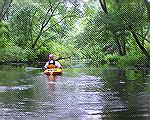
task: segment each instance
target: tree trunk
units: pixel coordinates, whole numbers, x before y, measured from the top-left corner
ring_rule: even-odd
[[[36,44],[37,44],[38,41],[42,34],[42,32],[44,28],[41,28],[41,29],[37,37],[32,45],[32,49],[34,49]]]
[[[0,3],[2,3],[0,6],[0,22],[3,18],[4,19],[5,14],[7,13],[8,9],[10,6],[13,0],[2,0],[4,1]]]
[[[117,46],[118,52],[121,56],[123,56],[123,52],[122,52],[120,43],[118,39],[118,37],[116,33],[117,32],[113,32],[115,42]],[[103,11],[107,14],[108,13],[107,9],[106,2],[105,0],[99,0],[101,6]]]
[[[122,51],[123,55],[126,55],[126,38],[125,31],[124,29],[121,33],[121,37],[122,35],[121,39],[122,47]]]
[[[150,2],[147,1],[149,0],[144,0],[145,6],[146,4],[148,18],[149,22],[150,22]]]
[[[103,10],[106,14],[108,13],[107,9],[106,2],[105,0],[99,0],[100,3]]]
[[[150,57],[147,51],[144,47],[143,45],[142,47],[142,45],[138,39],[137,35],[132,31],[131,32],[132,34],[135,39],[137,44],[138,44],[139,47],[147,58],[150,58]]]
[[[118,37],[116,33],[117,32],[113,32],[115,43],[116,43],[119,55],[123,56],[123,51],[122,53],[121,45],[118,39]]]

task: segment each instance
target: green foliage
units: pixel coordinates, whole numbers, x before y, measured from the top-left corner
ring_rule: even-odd
[[[141,54],[137,54],[133,53],[133,54],[126,55],[124,56],[120,56],[116,54],[112,55],[107,55],[105,58],[106,62],[107,60],[109,64],[116,65],[120,67],[135,66],[133,67],[140,65],[147,66],[148,64],[147,58],[143,56],[145,55]]]
[[[118,34],[123,30],[128,30],[128,31],[132,30],[136,31],[140,29],[138,28],[144,27],[142,26],[146,24],[146,15],[145,13],[146,11],[144,7],[145,6],[139,5],[133,4],[135,5],[130,4],[130,5],[127,4],[123,6],[119,9],[113,9],[107,14],[100,12],[99,11],[97,15],[96,16],[94,22],[95,20],[95,25],[99,28],[103,28],[103,29],[111,32],[112,34],[114,31],[119,33],[116,34]],[[131,28],[128,27],[130,26]]]
[[[146,43],[145,47],[149,53],[150,55],[150,43]]]
[[[1,52],[4,53],[0,55],[0,62],[24,62],[33,61],[36,57],[31,50],[23,49],[15,45],[11,44],[10,46],[7,45],[5,49],[1,49]]]
[[[119,62],[118,60],[118,65],[121,67],[132,66],[136,66],[140,65],[147,66],[148,64],[146,61],[148,60],[143,56],[145,55],[139,54],[138,55],[132,54],[134,55],[129,55],[120,57]]]
[[[108,62],[110,63],[108,64],[114,63],[115,64],[119,61],[120,57],[118,54],[115,54],[111,55],[113,54],[110,54],[106,55],[104,59]]]
[[[124,1],[125,2],[117,4],[115,3],[110,7],[109,11],[107,14],[100,11],[98,11],[94,18],[95,19],[91,18],[88,23],[85,27],[84,32],[78,35],[77,38],[77,46],[85,51],[87,56],[90,52],[92,55],[96,55],[100,57],[101,53],[105,54],[106,55],[111,53],[112,54],[116,54],[118,50],[117,48],[119,48],[123,51],[124,49],[125,53],[124,54],[134,53],[134,51],[138,51],[139,53],[136,54],[142,53],[138,50],[140,50],[132,36],[131,37],[130,31],[138,32],[146,26],[147,26],[147,18],[146,11],[145,7],[142,2],[135,2],[137,1],[131,2],[131,1],[128,3]],[[111,61],[117,61],[120,57],[112,55],[114,56],[110,58],[113,60]],[[97,53],[95,49],[98,45],[99,49],[99,53]],[[87,48],[93,48],[91,49],[85,49]],[[116,40],[117,41],[119,42],[117,44]],[[94,51],[93,53],[90,51]]]
[[[33,15],[32,11],[34,7],[34,6],[26,4],[22,4],[20,5],[14,4],[16,5],[13,5],[10,11],[10,17],[11,15],[10,24],[10,35],[9,33],[12,42],[13,41],[16,45],[20,47],[25,48],[32,39],[32,28],[33,30],[32,21],[32,15]]]
[[[7,37],[6,33],[8,32],[8,23],[7,23],[3,21],[1,21],[0,24],[0,49],[4,48],[6,46],[7,42]]]
[[[125,0],[120,1],[110,0],[106,1],[108,8],[108,14],[104,14],[102,11],[98,11],[96,4],[91,0],[82,6],[81,1],[77,0],[70,1],[48,0],[28,0],[18,1],[14,0],[6,15],[9,24],[5,26],[4,24],[0,23],[0,41],[2,46],[0,52],[3,53],[0,57],[1,57],[0,62],[19,62],[34,61],[35,59],[41,61],[46,61],[50,52],[54,52],[58,58],[60,52],[63,58],[71,56],[71,59],[91,59],[98,62],[105,60],[108,61],[116,61],[117,63],[122,65],[131,63],[132,64],[140,63],[139,59],[143,63],[141,59],[142,53],[140,52],[138,47],[130,32],[133,31],[140,35],[142,29],[146,33],[147,22],[147,18],[146,9],[141,0],[138,2],[135,0],[126,2]],[[126,56],[120,57],[117,52],[116,35],[122,50],[124,48],[127,54]],[[143,38],[140,42],[144,45],[145,41]],[[143,47],[146,47],[149,51],[149,44],[147,44]],[[129,59],[129,63],[124,61]],[[66,60],[61,60],[64,62]],[[19,4],[15,3],[19,2]],[[114,33],[116,33],[115,37]],[[143,33],[143,37],[145,37]]]

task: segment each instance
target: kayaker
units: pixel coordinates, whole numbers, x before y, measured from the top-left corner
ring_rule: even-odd
[[[44,69],[58,68],[62,68],[61,64],[57,61],[54,60],[54,54],[52,52],[49,56],[49,61],[47,61],[44,67]]]

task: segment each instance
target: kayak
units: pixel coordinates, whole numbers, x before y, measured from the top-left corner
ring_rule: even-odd
[[[48,69],[44,70],[44,74],[49,75],[61,75],[62,73],[62,69],[60,68],[51,68],[53,69]]]

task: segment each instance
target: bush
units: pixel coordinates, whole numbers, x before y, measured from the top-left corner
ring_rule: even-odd
[[[146,66],[146,57],[143,56],[145,55],[140,54],[138,55],[128,55],[120,57],[119,62],[118,60],[118,64],[120,67],[131,66],[135,66],[142,65]]]
[[[13,46],[10,45],[8,46],[7,47],[3,49],[2,48],[0,52],[2,53],[0,56],[0,62],[29,62],[27,61],[31,60],[35,59],[36,56],[31,51],[27,49],[23,49],[17,46],[11,45]]]
[[[114,55],[107,55],[105,58],[105,59],[110,65],[114,64],[112,65],[116,65],[120,67],[133,66],[147,66],[148,65],[148,61],[146,57],[142,54],[133,54],[122,56],[120,56],[116,54]]]
[[[106,56],[105,59],[109,64],[117,64],[120,58],[120,56],[116,54],[110,55],[112,54],[110,54]]]

